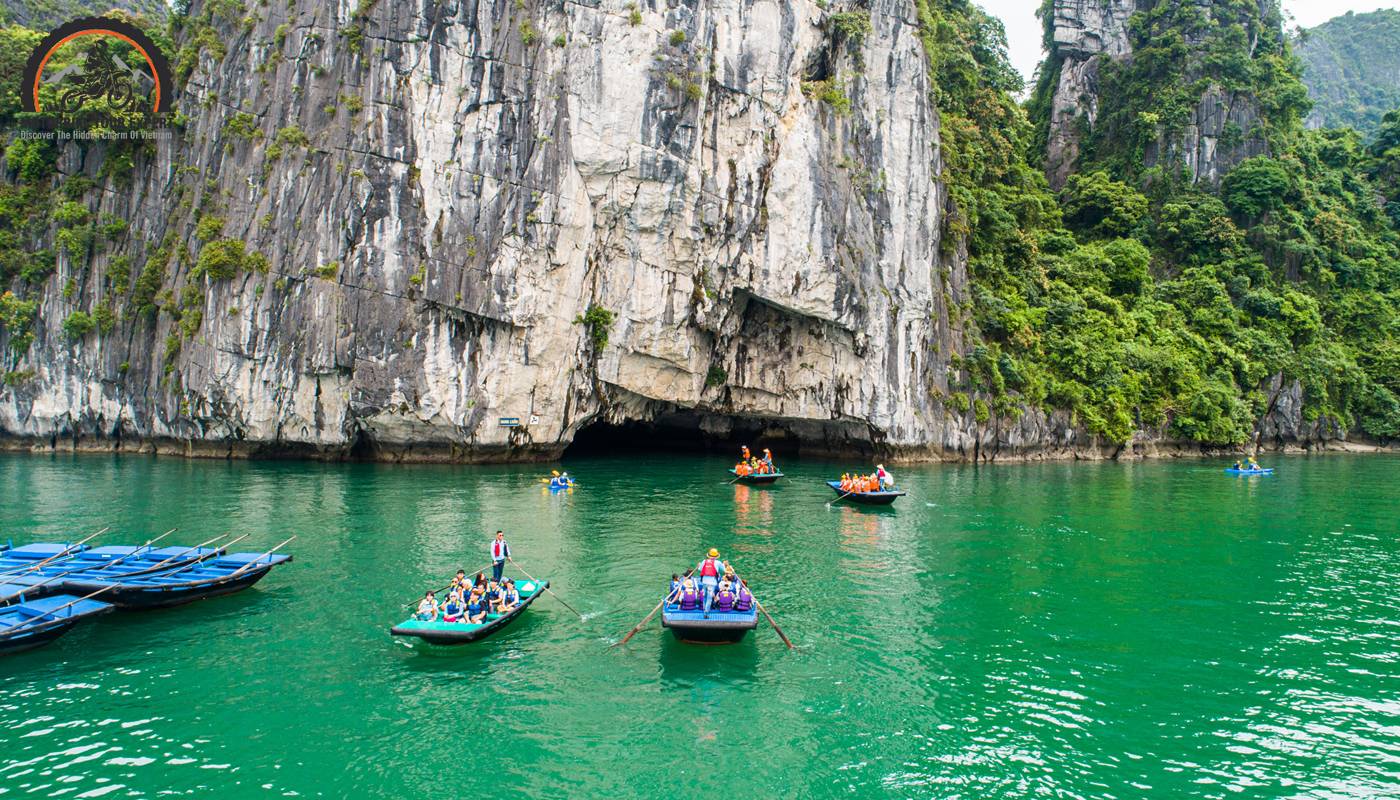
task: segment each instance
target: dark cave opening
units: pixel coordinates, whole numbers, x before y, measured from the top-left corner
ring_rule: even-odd
[[[564,457],[605,455],[616,452],[677,452],[707,454],[737,454],[741,446],[747,445],[755,454],[769,447],[779,458],[788,459],[810,456],[835,456],[872,455],[876,449],[860,430],[844,425],[819,421],[753,418],[714,414],[689,410],[675,410],[660,414],[650,420],[627,420],[617,423],[598,421],[580,430],[565,451]]]

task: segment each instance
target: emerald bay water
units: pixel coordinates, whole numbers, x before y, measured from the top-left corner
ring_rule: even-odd
[[[552,496],[535,484],[539,466],[465,467],[198,462],[134,457],[0,456],[0,534],[21,543],[113,526],[112,544],[175,528],[188,544],[224,531],[250,532],[245,549],[262,550],[295,533],[294,560],[250,591],[174,610],[109,615],[40,650],[0,660],[0,796],[427,797],[490,796],[657,797],[724,777],[732,797],[1379,797],[1400,795],[1400,525],[1395,517],[1400,457],[1278,458],[1273,478],[1227,478],[1216,461],[897,468],[909,495],[888,511],[827,507],[829,462],[786,463],[789,480],[769,490],[724,485],[725,459],[649,455],[568,461],[582,488]],[[506,529],[518,560],[587,616],[583,623],[547,596],[501,636],[444,653],[422,653],[386,633],[423,589],[441,586],[455,569],[483,566],[490,531]],[[790,653],[766,626],[734,648],[677,644],[654,623],[623,648],[608,648],[657,602],[666,579],[713,545],[734,562],[800,649]]]

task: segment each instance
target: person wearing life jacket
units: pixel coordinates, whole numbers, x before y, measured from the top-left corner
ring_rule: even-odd
[[[711,547],[706,558],[697,565],[696,572],[699,576],[700,584],[703,594],[703,611],[708,614],[719,584],[719,578],[723,574],[724,566],[720,559],[720,552],[716,549]]]
[[[450,623],[454,623],[461,620],[465,608],[461,600],[460,595],[453,593],[442,607],[443,622]]]
[[[505,541],[503,531],[498,530],[490,546],[493,574],[493,581],[499,584],[506,561],[510,558],[511,554],[509,546]]]
[[[734,610],[734,606],[736,597],[731,584],[727,580],[721,585],[715,595],[713,606],[715,611],[720,612],[728,612]]]
[[[747,586],[746,580],[740,579],[735,593],[734,610],[738,612],[748,612],[753,606],[754,598]]]
[[[692,611],[696,610],[700,607],[701,603],[700,595],[696,588],[694,581],[687,577],[683,583],[678,598],[680,611]]]
[[[436,617],[439,610],[438,605],[435,599],[434,592],[428,591],[418,605],[415,618],[421,621],[433,621]]]
[[[763,451],[763,460],[769,472],[773,472],[776,471],[770,449],[766,448]]]
[[[472,624],[479,624],[485,621],[485,617],[489,611],[489,605],[483,600],[484,592],[481,588],[475,588],[472,592],[466,606],[466,611],[463,621]]]
[[[507,578],[501,586],[495,603],[493,609],[497,613],[506,614],[520,604],[520,598],[513,579]]]
[[[1252,471],[1257,471],[1262,469],[1262,468],[1255,459],[1254,457],[1248,457],[1248,469]]]
[[[1233,468],[1238,471],[1242,471],[1244,469],[1241,460],[1237,459],[1234,463]]]
[[[751,457],[751,452],[747,445],[741,446],[741,460],[745,462],[749,461]]]

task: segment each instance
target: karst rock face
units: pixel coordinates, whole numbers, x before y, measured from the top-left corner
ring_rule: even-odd
[[[1075,170],[1085,138],[1097,125],[1104,100],[1100,79],[1104,63],[1129,61],[1134,56],[1130,20],[1135,11],[1158,5],[1195,7],[1203,19],[1213,13],[1211,0],[1055,0],[1052,7],[1053,67],[1058,67],[1058,79],[1052,96],[1046,158],[1047,175],[1053,188],[1061,188]],[[1249,157],[1266,154],[1269,148],[1259,128],[1261,116],[1257,98],[1248,91],[1234,91],[1210,82],[1179,129],[1168,131],[1160,126],[1155,141],[1149,142],[1142,153],[1144,165],[1183,169],[1191,180],[1213,186],[1233,167]],[[1187,30],[1184,43],[1193,49],[1193,61],[1200,53],[1199,32]],[[1209,71],[1194,62],[1187,75],[1192,82]],[[1266,16],[1269,0],[1256,0],[1260,16]]]
[[[93,447],[139,442],[197,452],[342,454],[366,448],[385,457],[469,459],[554,456],[587,424],[690,412],[716,430],[750,419],[809,441],[931,454],[972,441],[960,423],[948,424],[936,392],[960,340],[947,308],[965,298],[966,276],[957,249],[940,247],[944,192],[939,176],[939,128],[912,6],[900,0],[875,2],[868,35],[844,36],[816,4],[741,0],[673,4],[468,2],[324,4],[300,1],[265,5],[243,20],[210,19],[227,55],[203,55],[178,100],[189,122],[125,183],[108,185],[101,211],[131,220],[128,241],[85,262],[65,258],[42,303],[36,377],[0,403],[0,422],[11,436],[85,440]],[[115,332],[70,343],[58,328],[67,311],[93,302],[114,253],[131,253],[136,274],[161,242],[175,243],[163,286],[177,298],[194,291],[202,319],[172,355],[165,344],[180,328],[170,317],[123,319]],[[201,245],[194,232],[200,215],[222,217],[223,235],[268,258],[269,273],[245,270],[225,281],[190,275]],[[102,150],[69,148],[59,169],[97,175]],[[77,297],[58,294],[70,276],[78,280]]]

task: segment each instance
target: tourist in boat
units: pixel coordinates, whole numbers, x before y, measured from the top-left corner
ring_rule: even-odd
[[[478,588],[473,590],[466,607],[466,617],[465,621],[470,624],[479,624],[485,621],[485,618],[489,610],[489,606],[483,599],[483,590]]]
[[[455,592],[450,595],[448,601],[442,606],[443,622],[450,623],[460,622],[465,611],[465,605],[462,600],[460,594]]]
[[[487,582],[484,573],[478,572],[472,582],[470,589],[474,591],[477,590],[483,590]]]
[[[748,612],[752,607],[754,599],[748,588],[745,580],[740,579],[735,593],[734,610],[740,612]]]
[[[503,531],[498,530],[490,546],[493,574],[493,580],[498,583],[501,579],[506,561],[510,558],[511,553],[508,545],[505,540]]]
[[[423,621],[433,621],[437,616],[439,609],[433,591],[428,591],[418,605],[417,611],[415,615],[416,619]]]
[[[1248,457],[1248,469],[1252,471],[1257,471],[1262,469],[1258,462],[1252,457]]]
[[[683,583],[678,598],[680,611],[693,611],[700,607],[701,603],[701,599],[694,582],[691,578],[687,577]]]
[[[750,450],[747,445],[741,446],[741,461],[745,463],[749,462],[751,458],[751,454]]]
[[[763,461],[766,467],[766,471],[770,473],[776,471],[775,468],[771,452],[767,447],[763,451]]]
[[[514,580],[508,578],[501,587],[494,604],[493,610],[502,614],[508,613],[519,605],[520,601],[519,593],[514,584]]]
[[[1239,471],[1244,469],[1241,461],[1237,459],[1234,463],[1233,469]]]
[[[714,610],[718,612],[728,612],[734,610],[734,606],[736,597],[730,582],[727,580],[722,583],[715,594],[713,606]]]
[[[470,586],[465,571],[459,568],[449,587],[450,591],[459,591],[464,592],[468,590]]]
[[[724,568],[723,563],[719,560],[720,554],[716,548],[710,548],[707,557],[700,562],[696,569],[700,579],[700,584],[703,594],[703,611],[708,614]]]

